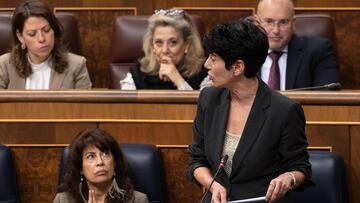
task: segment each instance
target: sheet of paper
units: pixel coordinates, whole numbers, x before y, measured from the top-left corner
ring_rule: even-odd
[[[261,201],[265,201],[265,196],[260,197],[252,198],[251,198],[239,200],[229,201],[226,203],[243,203],[252,202]]]

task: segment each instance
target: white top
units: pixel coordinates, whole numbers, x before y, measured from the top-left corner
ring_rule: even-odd
[[[279,67],[280,73],[280,89],[281,91],[285,90],[286,86],[286,68],[288,52],[288,46],[286,46],[282,51],[283,53],[279,59],[278,60]],[[267,85],[268,83],[268,81],[271,67],[272,63],[272,60],[269,55],[268,55],[261,69],[261,78]],[[271,50],[269,48],[268,53],[269,53],[273,50]]]
[[[131,73],[129,71],[126,76],[123,80],[120,80],[121,89],[124,90],[136,90],[136,86]],[[204,88],[212,85],[212,81],[210,80],[208,76],[206,76],[203,80],[200,85],[200,90],[202,90]],[[193,90],[193,89],[186,81],[179,87],[176,88],[179,90]]]
[[[47,60],[42,63],[38,64],[35,64],[31,63],[30,59],[28,59],[32,69],[32,74],[26,78],[26,82],[25,89],[49,89],[50,80],[51,72],[51,68],[52,64],[50,60],[51,57],[50,56]]]
[[[228,131],[226,131],[224,140],[223,151],[222,155],[228,155],[228,159],[224,167],[224,170],[229,178],[230,174],[231,176],[233,162],[233,158],[236,150],[240,141],[241,137],[241,135],[239,135],[233,134]]]

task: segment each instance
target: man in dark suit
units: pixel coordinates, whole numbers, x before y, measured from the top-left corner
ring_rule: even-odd
[[[338,81],[336,57],[330,41],[325,38],[316,37],[312,38],[295,36],[294,31],[294,26],[296,19],[294,16],[294,4],[292,0],[260,0],[258,4],[257,11],[255,18],[266,31],[268,33],[269,47],[269,55],[266,60],[261,69],[260,75],[263,81],[269,85],[273,89],[277,89],[282,90],[298,88],[324,85]],[[273,63],[277,63],[279,72],[273,72],[272,67]],[[272,59],[271,52],[280,53],[277,59]],[[277,87],[272,85],[274,80],[278,82]]]

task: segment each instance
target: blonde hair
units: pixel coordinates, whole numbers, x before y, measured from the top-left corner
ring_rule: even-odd
[[[148,73],[151,75],[156,75],[158,72],[160,66],[156,59],[154,51],[153,42],[153,34],[155,29],[160,26],[170,26],[174,27],[177,31],[181,33],[184,40],[186,42],[189,44],[189,48],[182,61],[177,67],[179,71],[183,76],[188,77],[194,76],[195,74],[199,73],[203,66],[204,58],[204,53],[198,31],[195,25],[190,16],[182,10],[170,9],[168,10],[162,10],[158,11],[149,18],[149,24],[147,28],[146,32],[143,38],[143,49],[145,56],[140,60],[141,66],[141,71]]]

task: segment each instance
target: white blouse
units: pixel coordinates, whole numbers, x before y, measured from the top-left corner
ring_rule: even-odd
[[[29,76],[26,78],[26,82],[25,89],[49,89],[50,80],[52,63],[50,59],[51,58],[50,56],[47,60],[42,63],[38,64],[34,64],[29,61],[30,65],[31,64],[32,71],[33,73]]]

